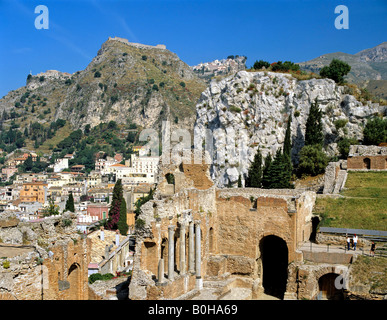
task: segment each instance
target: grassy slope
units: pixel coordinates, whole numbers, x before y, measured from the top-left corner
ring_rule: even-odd
[[[319,226],[366,229],[387,230],[387,172],[349,172],[346,184],[346,189],[342,192],[343,198],[336,199],[328,198],[318,198],[316,203],[317,213],[321,215],[323,219]]]

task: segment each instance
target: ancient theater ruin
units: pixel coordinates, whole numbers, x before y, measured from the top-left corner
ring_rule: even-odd
[[[153,199],[142,206],[142,211],[137,220],[137,230],[136,251],[131,282],[129,290],[129,298],[134,300],[143,299],[191,299],[200,294],[210,283],[217,288],[216,295],[220,296],[234,288],[241,289],[239,299],[258,299],[262,293],[281,299],[295,294],[288,289],[293,287],[288,281],[288,264],[302,260],[302,253],[296,250],[299,244],[308,240],[312,231],[312,210],[316,196],[314,192],[288,189],[276,190],[268,190],[249,188],[216,188],[211,180],[207,164],[187,164],[183,161],[161,167],[158,179],[158,186]]]

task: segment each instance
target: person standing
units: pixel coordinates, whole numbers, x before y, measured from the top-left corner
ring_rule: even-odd
[[[350,238],[348,234],[347,236],[347,249],[349,252],[350,248]]]
[[[372,241],[370,252],[370,256],[375,256],[375,252],[376,246],[374,242]]]
[[[356,250],[357,242],[358,242],[358,238],[356,234],[354,234],[353,239],[353,244],[354,250]]]

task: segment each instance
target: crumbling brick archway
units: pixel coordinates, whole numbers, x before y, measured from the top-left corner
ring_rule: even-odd
[[[338,280],[340,276],[339,274],[330,272],[323,275],[319,278],[318,283],[319,292],[317,298],[317,300],[343,300],[344,296],[343,289],[341,284]]]

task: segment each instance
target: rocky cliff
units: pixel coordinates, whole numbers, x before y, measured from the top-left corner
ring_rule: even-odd
[[[337,142],[340,137],[353,137],[361,141],[363,137],[362,131],[368,117],[380,113],[385,113],[387,107],[369,102],[364,105],[349,94],[346,87],[337,85],[334,81],[327,79],[298,80],[287,74],[267,72],[253,72],[241,71],[218,82],[214,80],[202,94],[197,106],[197,118],[194,129],[196,136],[204,136],[206,128],[212,131],[214,145],[213,162],[211,169],[211,175],[218,186],[222,187],[231,183],[235,185],[240,174],[244,178],[259,146],[264,157],[270,152],[273,156],[275,151],[283,145],[287,122],[290,114],[292,115],[291,129],[293,146],[292,151],[293,160],[297,163],[297,156],[304,143],[305,126],[311,103],[317,99],[319,107],[323,112],[323,125],[325,136],[325,150],[331,156],[338,155]]]
[[[70,74],[52,70],[36,75],[28,75],[26,86],[13,91],[0,100],[0,116],[4,110],[9,114],[13,109],[21,116],[15,121],[22,128],[32,122],[48,123],[59,118],[67,120],[71,125],[73,129],[84,128],[87,123],[94,127],[101,122],[113,120],[120,124],[135,123],[142,127],[158,128],[162,120],[170,120],[172,124],[192,130],[196,104],[201,92],[205,89],[205,83],[194,74],[189,66],[179,59],[177,55],[161,46],[131,45],[115,38],[109,38],[101,47],[96,56],[84,70]]]

